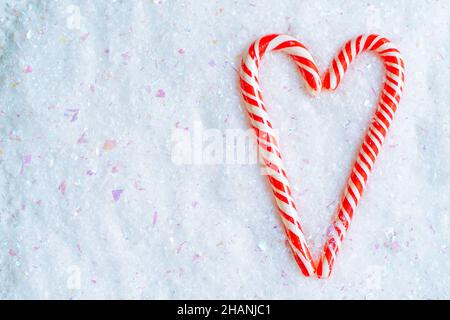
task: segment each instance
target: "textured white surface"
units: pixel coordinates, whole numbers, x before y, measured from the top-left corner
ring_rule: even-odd
[[[0,12],[0,298],[308,298],[450,298],[450,160],[450,90],[450,5],[449,1],[241,1],[2,1]],[[177,127],[189,133],[197,122],[224,133],[227,129],[247,129],[247,122],[240,104],[236,71],[240,55],[256,37],[272,32],[289,34],[306,43],[323,71],[344,41],[361,33],[374,32],[389,37],[401,50],[406,60],[406,89],[384,148],[379,157],[330,280],[324,281],[302,277],[289,251],[265,181],[257,164],[176,165],[171,159],[173,148],[172,136]],[[323,93],[317,98],[308,97],[292,63],[282,54],[265,57],[261,73],[265,98],[279,130],[282,149],[307,234],[316,255],[323,245],[323,238],[379,92],[383,72],[380,62],[373,56],[363,56],[350,69],[337,92]]]

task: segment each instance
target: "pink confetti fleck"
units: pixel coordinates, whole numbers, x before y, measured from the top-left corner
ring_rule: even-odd
[[[109,151],[115,148],[117,144],[115,140],[106,140],[104,143],[103,148],[104,150]]]
[[[95,172],[89,169],[86,173],[89,177],[90,176],[95,175]]]
[[[30,73],[34,70],[33,69],[31,65],[27,65],[24,69],[23,72],[26,73]]]
[[[29,165],[31,163],[32,159],[32,155],[25,155],[23,159],[23,164],[25,165]]]
[[[112,190],[112,194],[114,201],[118,201],[120,199],[122,192],[123,194],[123,189],[115,189],[117,190]]]
[[[129,52],[125,52],[121,54],[121,56],[124,60],[128,60],[130,57],[130,56]]]
[[[64,181],[62,181],[58,187],[58,189],[61,193],[62,194],[64,195],[66,191],[66,182]]]
[[[139,181],[135,180],[134,183],[134,187],[137,188],[135,189],[139,191],[143,191],[146,189],[142,187]]]
[[[194,201],[192,204],[192,207],[196,208],[198,206],[199,202],[198,201]]]
[[[158,214],[156,210],[153,214],[153,219],[152,224],[153,228],[156,224],[157,222]]]
[[[84,133],[78,138],[77,143],[78,144],[83,144],[87,142],[86,137],[86,133]]]
[[[159,89],[156,94],[156,97],[160,98],[164,98],[166,95],[165,91],[163,89]]]
[[[17,253],[12,249],[10,249],[8,253],[9,255],[13,257],[17,256]]]
[[[179,254],[181,252],[182,248],[184,245],[185,243],[186,245],[186,241],[183,242],[178,246],[176,250],[177,254]]]
[[[186,51],[182,48],[181,47],[178,51],[179,54],[184,54],[185,52]]]
[[[111,170],[112,173],[117,173],[119,170],[118,166],[113,166]]]
[[[95,89],[95,85],[92,84],[89,86],[89,90],[93,93],[95,93],[96,87]]]
[[[88,40],[86,39],[90,36],[90,32],[86,32],[88,33],[83,33],[85,34],[81,35],[80,39],[83,41]]]
[[[21,140],[20,136],[19,136],[15,134],[13,133],[15,132],[10,132],[8,136],[9,139],[13,141],[21,142]]]
[[[193,256],[192,260],[195,262],[200,260],[201,256],[201,255],[197,253],[196,252]]]

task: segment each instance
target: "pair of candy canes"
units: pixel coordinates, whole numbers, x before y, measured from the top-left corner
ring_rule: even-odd
[[[259,148],[259,154],[266,172],[286,234],[296,262],[305,276],[316,274],[320,278],[329,278],[338,252],[352,220],[353,214],[361,196],[392,121],[400,99],[404,83],[404,64],[399,50],[386,38],[376,35],[361,35],[347,42],[334,59],[322,80],[315,62],[308,49],[296,39],[286,35],[273,34],[264,36],[252,43],[242,61],[240,73],[241,92],[249,117],[250,125],[254,130]],[[280,51],[289,55],[295,62],[304,80],[306,86],[312,95],[316,95],[323,89],[333,90],[337,88],[351,62],[362,52],[374,52],[382,59],[385,69],[385,80],[379,102],[352,169],[343,195],[329,233],[318,264],[314,263],[304,235],[283,162],[270,117],[264,104],[259,84],[258,71],[262,57],[270,51]]]

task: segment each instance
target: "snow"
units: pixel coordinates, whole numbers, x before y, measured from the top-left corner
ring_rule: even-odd
[[[193,299],[198,298],[333,299],[450,298],[450,160],[450,123],[448,82],[450,78],[450,3],[446,1],[149,1],[0,1],[0,298],[62,298]],[[265,179],[257,163],[232,163],[224,154],[209,152],[229,132],[249,129],[241,104],[236,72],[241,54],[254,39],[268,33],[285,33],[296,37],[308,46],[323,71],[342,44],[356,35],[370,32],[387,36],[401,49],[406,64],[406,88],[398,111],[329,281],[302,277],[290,253]],[[313,98],[307,95],[292,62],[279,53],[265,56],[260,72],[265,99],[279,132],[281,146],[304,226],[304,230],[317,257],[353,159],[376,102],[383,74],[379,60],[367,54],[352,65],[338,91]],[[191,152],[191,163],[178,163],[179,137],[192,144],[180,151]],[[202,126],[204,143],[196,135]]]

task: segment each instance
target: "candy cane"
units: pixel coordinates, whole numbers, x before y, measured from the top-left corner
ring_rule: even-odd
[[[316,269],[311,257],[300,222],[271,122],[263,101],[258,79],[258,70],[261,59],[267,51],[281,51],[287,53],[296,63],[309,91],[315,96],[321,91],[322,85],[315,62],[306,47],[294,38],[284,35],[267,35],[254,42],[250,47],[242,62],[240,74],[241,93],[249,116],[251,126],[255,131],[261,159],[265,168],[288,239],[296,261],[303,273],[308,277],[316,272],[320,278],[329,277],[337,254],[350,224],[355,210],[391,123],[395,112],[399,103],[404,83],[404,63],[399,51],[388,39],[376,35],[360,36],[348,42],[333,61],[323,80],[323,88],[331,90],[336,89],[349,65],[360,53],[367,51],[375,52],[382,58],[385,68],[385,80],[380,100],[353,167],[337,214],[331,227],[320,261]]]
[[[260,158],[266,170],[268,178],[285,231],[296,261],[304,275],[309,276],[315,273],[315,267],[302,230],[299,218],[291,192],[291,188],[288,181],[284,166],[272,126],[272,122],[263,101],[258,78],[260,61],[266,52],[275,51],[285,52],[294,60],[302,75],[305,83],[310,92],[314,95],[321,91],[321,79],[313,59],[306,47],[294,38],[284,35],[273,34],[262,37],[252,44],[242,62],[240,76],[241,92],[249,117],[250,123],[256,135]]]
[[[349,65],[360,53],[367,51],[375,52],[383,61],[385,68],[385,80],[380,100],[353,167],[336,216],[334,221],[317,268],[317,275],[321,278],[326,278],[330,275],[335,259],[352,219],[354,211],[364,190],[366,183],[385,138],[400,100],[404,84],[404,62],[398,49],[387,39],[377,35],[371,35],[365,36],[361,35],[354,39],[347,42],[333,61],[323,80],[323,88],[331,90],[336,89]]]

